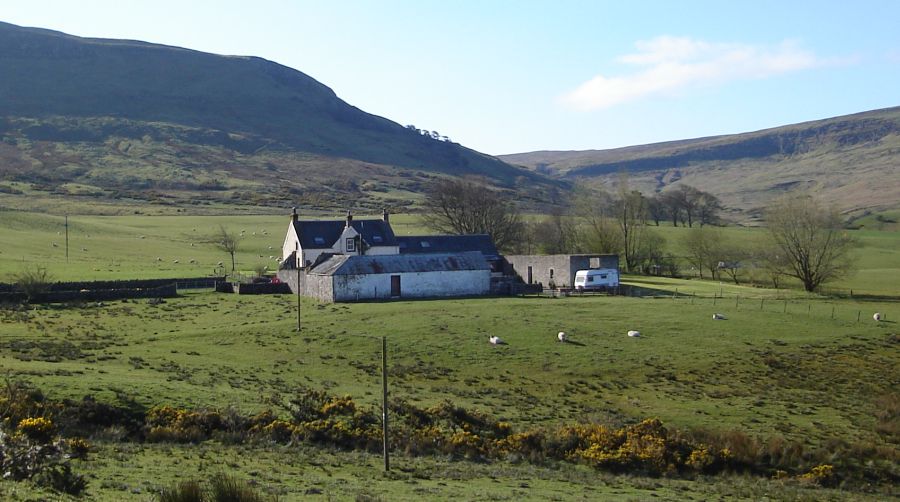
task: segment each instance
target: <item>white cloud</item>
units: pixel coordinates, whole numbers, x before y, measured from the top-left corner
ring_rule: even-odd
[[[635,44],[637,52],[616,58],[619,62],[636,67],[635,73],[618,76],[608,76],[598,75],[560,98],[563,103],[575,109],[588,110],[607,108],[649,96],[670,93],[684,89],[701,86],[720,85],[728,81],[765,78],[770,76],[822,66],[826,62],[793,42],[786,41],[774,46],[765,46],[724,43],[712,43],[687,37],[662,36],[649,40],[639,41]]]

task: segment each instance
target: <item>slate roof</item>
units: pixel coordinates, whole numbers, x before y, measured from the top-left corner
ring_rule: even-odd
[[[308,273],[320,275],[358,275],[427,272],[462,271],[473,270],[490,270],[490,266],[483,255],[477,251],[472,252],[389,255],[333,255],[311,269]]]
[[[293,222],[296,233],[300,238],[301,247],[305,249],[324,249],[331,248],[338,239],[346,226],[346,220],[302,220]],[[391,226],[381,219],[367,220],[352,220],[351,225],[361,236],[368,246],[397,246],[397,242]]]
[[[485,234],[474,234],[472,235],[440,235],[418,236],[401,236],[396,238],[398,243],[401,254],[442,253],[458,253],[472,251],[479,251],[487,260],[494,260],[499,259],[500,255],[489,235]]]

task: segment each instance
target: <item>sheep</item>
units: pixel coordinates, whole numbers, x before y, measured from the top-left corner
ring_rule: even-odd
[[[882,314],[877,312],[873,315],[873,318],[876,322],[880,322],[882,319]]]
[[[559,342],[567,342],[568,338],[566,333],[561,331],[557,335]]]
[[[725,320],[727,319],[723,314],[715,313],[712,315],[712,319],[715,320]]]
[[[627,336],[630,337],[640,337],[641,335],[639,331],[634,330],[630,330],[627,332]]]
[[[217,266],[221,267],[222,265],[223,267],[223,263],[224,262],[221,261],[217,262]]]
[[[272,246],[268,246],[268,250],[272,250],[274,248]]]
[[[174,261],[173,259],[173,264],[178,264],[179,262],[178,258],[177,260],[176,258]]]
[[[196,262],[196,260],[194,259],[190,259],[189,262],[191,264],[195,264]]]
[[[58,247],[58,244],[54,242],[52,242],[52,247]]]
[[[141,239],[145,239],[145,235],[140,235],[139,238]]]
[[[507,344],[500,337],[496,336],[490,336],[489,339],[489,343],[493,345],[500,345]]]
[[[161,257],[157,257],[156,260],[157,262],[161,262],[162,260],[162,258]]]
[[[83,247],[81,249],[82,252],[86,252],[88,251],[87,248]]]
[[[194,247],[194,243],[192,241],[190,244],[190,247]]]

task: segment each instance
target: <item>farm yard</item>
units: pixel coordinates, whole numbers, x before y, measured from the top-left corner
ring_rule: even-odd
[[[49,403],[99,403],[148,420],[132,431],[127,424],[109,423],[86,431],[90,454],[71,463],[87,479],[87,500],[150,500],[162,487],[227,471],[282,499],[419,500],[424,498],[566,500],[706,500],[710,499],[877,500],[896,496],[900,366],[896,283],[900,275],[900,248],[896,232],[861,231],[860,272],[835,286],[839,298],[711,281],[625,276],[636,296],[515,297],[339,304],[302,300],[302,332],[296,332],[297,299],[291,295],[245,296],[193,290],[163,301],[141,300],[0,307],[0,364],[9,388],[25,381]],[[59,280],[186,277],[210,274],[228,256],[203,240],[221,223],[244,235],[237,255],[238,269],[247,273],[280,252],[286,216],[70,216],[70,265],[60,249],[63,218],[38,214],[4,212],[0,272],[7,275],[40,263]],[[723,446],[759,462],[738,468],[720,453],[707,470],[667,473],[645,468],[623,473],[587,455],[551,455],[552,437],[567,427],[599,426],[624,431],[657,418],[673,441]],[[395,413],[449,413],[433,446],[412,445],[403,433],[410,417],[400,415],[391,472],[382,474],[379,446],[299,439],[296,401],[321,392],[321,410],[338,403],[370,418],[381,412],[381,337],[387,338],[390,395]],[[265,435],[218,430],[187,438],[154,434],[152,419],[168,408],[177,416],[257,417],[271,411]],[[1,481],[0,498],[15,500],[69,497],[24,483]],[[391,216],[398,234],[424,233],[415,217]],[[510,440],[542,436],[541,451],[526,452]],[[482,438],[461,451],[453,441],[465,432]],[[815,481],[821,465],[832,465],[836,474]],[[733,235],[752,236],[758,229],[725,229]],[[478,424],[454,422],[456,416],[476,417]],[[490,345],[490,336],[499,336],[506,345]],[[271,429],[290,423],[285,436]],[[567,343],[558,342],[557,332],[566,331]],[[681,229],[663,228],[669,239]]]

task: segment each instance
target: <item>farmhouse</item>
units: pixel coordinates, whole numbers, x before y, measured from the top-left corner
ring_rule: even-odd
[[[396,237],[389,223],[389,214],[385,210],[381,219],[354,219],[349,210],[345,220],[300,220],[295,207],[283,244],[279,279],[289,284],[293,291],[325,301],[350,301],[374,299],[469,296],[490,294],[493,274],[502,273],[502,258],[488,235]]]

